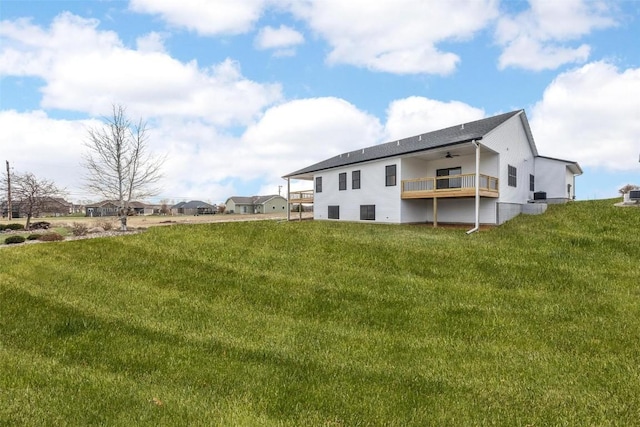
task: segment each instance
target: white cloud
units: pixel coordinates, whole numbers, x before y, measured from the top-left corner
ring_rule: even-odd
[[[140,37],[136,41],[137,49],[139,52],[150,53],[165,53],[164,42],[164,36],[156,32],[152,32]]]
[[[471,0],[447,1],[399,0],[392,2],[361,0],[325,0],[321,1],[303,0],[292,3],[291,8],[295,15],[307,21],[313,30],[328,41],[332,48],[328,58],[330,64],[344,63],[379,71],[402,74],[422,73],[449,74],[455,70],[459,57],[453,53],[439,50],[437,45],[442,42],[458,41],[470,38],[489,24],[497,15],[496,0]]]
[[[614,26],[615,22],[611,15],[610,7],[605,1],[585,0],[565,0],[559,1],[537,0],[529,0],[531,8],[515,16],[505,16],[499,20],[496,30],[496,40],[504,49],[499,60],[499,68],[516,67],[534,70],[554,69],[569,63],[582,63],[589,59],[590,46],[583,44],[576,46],[566,45],[567,42],[577,40],[595,30]]]
[[[201,35],[241,34],[249,31],[261,15],[267,0],[160,0],[130,0],[130,8],[136,12],[158,15],[171,25],[194,31]]]
[[[443,102],[422,97],[411,97],[393,101],[387,110],[386,134],[389,140],[401,139],[407,137],[452,126],[458,124],[481,119],[485,117],[484,111],[461,102],[457,101]]]
[[[30,172],[41,178],[52,180],[59,186],[72,191],[74,196],[80,196],[76,186],[83,172],[79,167],[82,149],[82,141],[88,127],[97,123],[90,120],[83,121],[63,120],[51,119],[44,111],[36,111],[21,113],[11,110],[0,111],[0,141],[3,141],[2,148],[3,160],[8,160],[12,168],[19,173]]]
[[[242,138],[242,143],[238,155],[244,160],[248,160],[244,166],[246,175],[251,178],[256,177],[266,169],[280,176],[346,151],[378,143],[383,138],[382,127],[378,119],[361,111],[351,104],[339,98],[328,97],[296,100],[268,109],[261,120],[248,128]]]
[[[302,34],[290,27],[282,25],[278,28],[275,28],[268,26],[261,29],[255,39],[255,46],[261,50],[274,49],[290,51],[288,48],[304,43],[304,38]]]
[[[94,115],[102,114],[114,103],[126,104],[131,115],[138,116],[170,115],[200,117],[222,126],[248,123],[267,106],[281,99],[281,87],[276,84],[259,84],[243,77],[238,63],[229,59],[211,67],[202,68],[196,62],[182,63],[160,50],[160,36],[152,34],[138,40],[139,50],[126,49],[115,33],[97,30],[98,21],[84,19],[68,13],[64,13],[55,18],[47,31],[24,20],[2,23],[3,44],[0,50],[0,73],[10,75],[27,75],[40,77],[45,80],[41,105],[46,108],[54,108],[88,112]]]
[[[540,153],[550,156],[576,160],[584,167],[599,167],[614,171],[637,171],[640,149],[640,68],[623,70],[617,69],[614,65],[603,62],[595,62],[559,75],[545,90],[542,100],[534,106],[531,116],[531,124]]]

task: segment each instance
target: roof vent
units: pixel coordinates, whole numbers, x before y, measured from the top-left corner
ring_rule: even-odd
[[[363,147],[362,152],[364,155],[365,150]]]
[[[422,135],[419,135],[419,141],[421,141],[421,139]]]
[[[397,141],[397,146],[400,146],[400,140]]]
[[[461,130],[464,130],[464,124],[461,124]]]

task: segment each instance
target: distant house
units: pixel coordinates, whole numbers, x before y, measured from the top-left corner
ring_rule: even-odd
[[[217,213],[217,206],[202,201],[196,200],[186,202],[181,202],[171,207],[171,214],[194,215],[211,215]]]
[[[287,196],[290,203],[314,204],[314,219],[400,223],[445,223],[476,224],[475,231],[480,224],[499,225],[521,213],[538,213],[543,211],[548,203],[562,203],[575,198],[575,177],[582,174],[582,169],[576,161],[539,156],[524,109],[507,113],[337,155],[284,176],[285,179],[307,180],[315,187],[310,190],[291,192]]]
[[[235,196],[228,198],[225,204],[227,213],[254,214],[281,212],[286,212],[287,200],[283,197],[279,195],[268,195],[266,196],[255,196],[249,197]]]
[[[118,212],[120,208],[120,203],[116,200],[106,200],[98,203],[85,205],[85,216],[90,217],[118,216]],[[133,215],[150,215],[154,213],[154,207],[137,201],[133,201],[128,203]]]
[[[73,213],[73,204],[62,198],[52,197],[45,197],[35,201],[33,207],[33,217],[51,217],[68,215]],[[26,217],[27,215],[28,205],[24,202],[14,200],[12,203],[12,217],[17,218]],[[8,204],[5,200],[2,204],[2,216],[6,217],[8,213]]]

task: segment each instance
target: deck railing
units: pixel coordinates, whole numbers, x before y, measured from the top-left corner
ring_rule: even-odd
[[[440,193],[446,193],[455,196],[456,191],[468,196],[469,190],[475,190],[476,184],[476,174],[471,174],[464,174],[411,179],[402,181],[402,191],[403,195],[409,195],[413,193],[419,193],[425,197],[431,197],[436,196]],[[482,174],[479,175],[479,190],[485,193],[498,193],[498,178]]]
[[[289,194],[289,203],[313,203],[314,199],[314,190],[303,190],[301,191],[291,191]]]

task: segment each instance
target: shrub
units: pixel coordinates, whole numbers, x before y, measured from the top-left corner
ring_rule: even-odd
[[[11,224],[6,224],[4,228],[6,229],[4,230],[23,230],[24,228],[25,227],[21,224],[15,223],[9,223]]]
[[[101,227],[104,231],[108,231],[113,229],[114,227],[114,225],[112,221],[104,220],[105,221],[100,221],[96,222],[96,227]]]
[[[4,231],[6,229],[6,225],[4,224],[0,224],[0,231]]]
[[[74,222],[71,227],[71,231],[74,236],[83,236],[87,234],[88,232],[88,228],[86,224],[79,222]]]
[[[5,244],[16,244],[25,242],[25,238],[23,236],[17,235],[12,235],[14,236],[10,236],[5,239]]]
[[[61,235],[57,233],[53,232],[51,233],[41,234],[39,238],[39,240],[48,242],[55,241],[61,241],[66,239]]]
[[[41,234],[31,234],[25,239],[30,240],[38,240],[40,238]]]

